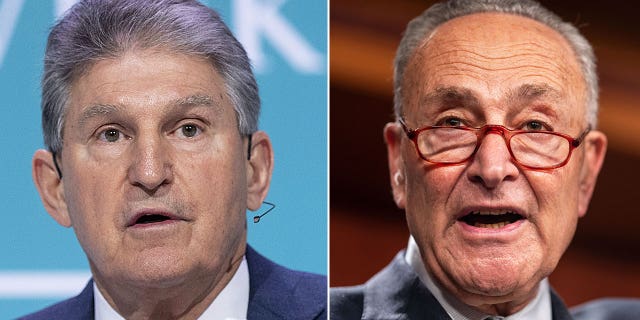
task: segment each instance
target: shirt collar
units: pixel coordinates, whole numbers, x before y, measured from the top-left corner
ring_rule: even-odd
[[[478,320],[485,319],[488,315],[470,307],[459,300],[449,293],[436,282],[427,271],[422,259],[418,246],[413,237],[411,235],[405,255],[405,260],[418,275],[421,281],[429,290],[453,320]],[[501,318],[507,320],[550,319],[552,318],[550,291],[548,281],[545,277],[540,283],[536,297],[524,308],[515,314]]]
[[[246,319],[247,317],[249,294],[249,273],[246,259],[244,256],[241,264],[230,281],[198,319],[201,320],[209,320],[218,319],[233,320]],[[125,320],[111,306],[102,295],[94,282],[93,286],[95,313],[95,320]]]

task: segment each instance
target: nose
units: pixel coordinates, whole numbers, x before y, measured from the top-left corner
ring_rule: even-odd
[[[132,161],[128,171],[128,176],[130,183],[143,189],[148,193],[154,193],[159,187],[172,181],[173,177],[172,167],[169,153],[168,152],[168,146],[165,146],[161,138],[157,136],[148,136],[144,137],[138,137],[133,146]]]
[[[481,184],[488,189],[494,189],[500,185],[503,181],[513,180],[517,178],[519,174],[519,170],[511,156],[502,132],[498,131],[489,131],[480,142],[477,150],[471,161],[467,171],[467,176],[472,182]]]

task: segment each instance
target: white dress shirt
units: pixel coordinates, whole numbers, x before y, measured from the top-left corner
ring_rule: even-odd
[[[246,258],[243,256],[243,260],[230,281],[198,319],[201,320],[217,320],[221,319],[230,320],[243,320],[247,318],[249,294],[249,273]],[[95,320],[124,320],[124,318],[115,311],[102,295],[94,282],[93,289],[94,294]]]
[[[423,284],[425,285],[453,320],[483,320],[490,316],[470,307],[449,293],[436,282],[427,271],[420,254],[418,246],[413,237],[411,235],[405,255],[405,260],[413,269],[418,275]],[[552,320],[551,298],[548,281],[545,277],[540,283],[536,297],[524,308],[515,314],[505,317],[494,316],[495,319],[516,320]]]

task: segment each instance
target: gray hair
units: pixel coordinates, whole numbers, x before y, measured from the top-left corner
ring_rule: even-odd
[[[42,125],[45,145],[54,153],[62,151],[62,133],[66,106],[68,102],[71,85],[90,67],[98,61],[122,56],[127,50],[155,48],[167,49],[179,53],[202,56],[208,59],[224,80],[228,96],[236,112],[239,132],[246,136],[257,130],[260,101],[257,85],[246,52],[215,11],[194,0],[83,0],[76,4],[55,24],[49,35],[45,54],[42,84]]]
[[[451,0],[446,2],[435,4],[409,23],[396,53],[394,64],[394,110],[397,118],[402,115],[403,98],[401,85],[405,69],[414,52],[435,29],[442,24],[452,19],[466,15],[485,12],[497,12],[518,15],[530,18],[546,25],[561,34],[571,46],[579,63],[587,89],[587,105],[586,120],[591,127],[595,128],[597,124],[598,104],[598,81],[595,58],[591,45],[580,33],[576,27],[564,21],[554,13],[543,7],[538,2],[531,0]]]

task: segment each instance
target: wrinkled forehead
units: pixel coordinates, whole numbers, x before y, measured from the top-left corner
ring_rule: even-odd
[[[224,80],[217,70],[212,66],[207,58],[202,56],[179,53],[167,50],[146,49],[148,50],[128,50],[120,56],[98,60],[88,67],[71,85],[66,111],[66,123],[63,130],[69,129],[77,124],[83,125],[90,122],[89,120],[107,116],[132,117],[139,114],[145,114],[138,119],[151,119],[153,115],[167,115],[175,113],[179,110],[187,110],[196,107],[206,107],[217,117],[232,113],[234,109],[226,97],[226,88]]]
[[[584,115],[587,95],[585,82],[576,56],[569,44],[558,32],[541,23],[526,17],[501,13],[479,13],[456,18],[443,24],[425,38],[423,42],[415,51],[409,61],[403,80],[405,115],[412,110],[424,97],[443,87],[459,87],[473,91],[480,100],[498,101],[524,86],[546,87],[557,93],[554,97],[566,100],[564,104],[570,104],[570,109],[565,111],[578,115]]]

